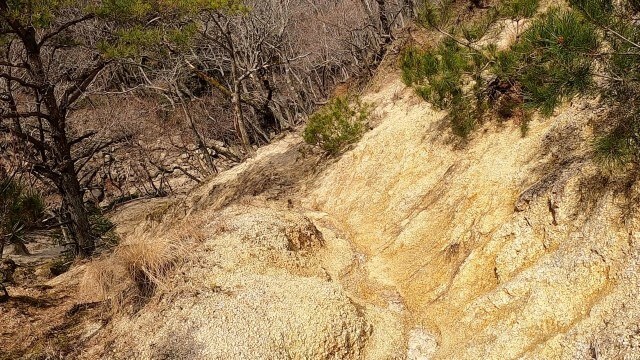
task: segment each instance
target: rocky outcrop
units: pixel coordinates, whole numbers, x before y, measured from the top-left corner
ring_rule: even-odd
[[[212,211],[206,216],[202,242],[191,249],[184,262],[159,290],[156,298],[133,317],[122,316],[113,324],[108,337],[112,345],[86,356],[119,359],[141,358],[152,359],[230,359],[253,358],[348,359],[362,358],[365,345],[372,331],[361,306],[351,300],[340,285],[326,276],[315,253],[324,246],[323,236],[309,219],[298,212],[272,208],[267,203],[231,206],[221,211]]]
[[[521,137],[515,125],[485,125],[465,144],[451,138],[441,115],[419,101],[397,80],[388,81],[367,98],[384,114],[382,124],[365,136],[356,149],[345,155],[322,175],[305,205],[327,213],[366,256],[369,277],[397,289],[413,318],[407,325],[428,334],[409,337],[409,357],[428,359],[517,359],[637,358],[640,352],[637,325],[640,288],[640,252],[638,214],[632,200],[638,196],[638,187],[605,174],[590,160],[589,147],[591,136],[588,123],[600,111],[586,100],[567,106],[551,119],[535,119],[526,137]],[[418,343],[432,337],[437,345],[435,350]],[[418,348],[426,348],[421,356]]]

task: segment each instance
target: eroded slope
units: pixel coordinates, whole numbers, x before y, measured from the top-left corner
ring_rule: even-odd
[[[640,344],[638,330],[640,283],[638,278],[640,246],[635,205],[640,195],[633,179],[605,174],[594,165],[589,151],[589,123],[603,111],[586,99],[566,106],[551,119],[535,119],[527,136],[522,137],[516,123],[488,124],[464,144],[450,134],[442,114],[434,111],[402,84],[395,73],[386,73],[364,98],[375,105],[379,123],[357,146],[338,159],[324,159],[304,145],[295,133],[261,150],[255,158],[210,180],[184,199],[141,206],[137,214],[123,212],[115,219],[123,226],[124,242],[102,269],[136,269],[136,260],[117,259],[138,249],[153,249],[153,244],[171,243],[170,250],[180,258],[133,314],[116,315],[93,340],[84,358],[190,358],[461,359],[638,358]],[[104,292],[90,301],[107,300]]]
[[[638,328],[639,252],[637,217],[628,198],[637,194],[637,186],[616,184],[614,178],[602,174],[589,158],[589,121],[602,111],[586,100],[564,108],[556,117],[535,120],[525,138],[513,124],[484,126],[466,145],[452,139],[441,115],[419,100],[397,80],[391,80],[367,97],[383,115],[383,122],[322,175],[305,205],[328,213],[348,234],[353,243],[366,254],[368,276],[399,291],[412,317],[409,323],[435,336],[439,347],[433,358],[445,359],[580,358],[603,356],[640,357]]]

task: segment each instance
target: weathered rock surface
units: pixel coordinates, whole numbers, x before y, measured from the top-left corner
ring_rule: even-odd
[[[487,125],[464,145],[451,140],[441,115],[415,99],[398,80],[364,99],[377,104],[384,117],[382,123],[322,175],[305,205],[326,212],[369,259],[365,265],[371,278],[397,289],[411,314],[410,326],[418,326],[436,339],[438,349],[419,352],[420,335],[409,344],[409,357],[425,359],[531,359],[640,358],[638,325],[640,317],[640,250],[637,205],[638,189],[600,180],[604,176],[588,158],[590,103],[567,107],[549,120],[535,119],[527,136],[522,138],[514,125]],[[400,101],[390,102],[398,94],[403,94]]]
[[[235,359],[248,358],[347,359],[362,358],[365,344],[372,331],[361,307],[349,298],[339,283],[326,279],[313,252],[324,246],[323,236],[308,218],[297,212],[273,209],[264,205],[235,205],[218,212],[210,212],[210,223],[202,230],[206,236],[160,291],[163,297],[154,304],[149,304],[134,317],[121,316],[110,330],[111,346],[102,350],[100,357],[118,359],[142,358],[147,359]]]

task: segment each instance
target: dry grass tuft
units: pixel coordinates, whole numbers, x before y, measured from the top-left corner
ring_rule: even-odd
[[[94,262],[88,266],[80,283],[80,293],[86,301],[102,301],[108,309],[118,311],[124,307],[125,299],[129,298],[130,291],[132,288],[132,283],[127,280],[127,275],[125,269],[119,264],[111,258],[105,258]]]
[[[156,239],[149,241],[147,238],[142,240],[130,243],[118,248],[114,255],[121,263],[137,288],[140,295],[144,297],[150,297],[156,289],[163,287],[163,280],[176,262],[183,257],[180,253],[182,244],[166,239]]]
[[[117,247],[114,252],[90,264],[81,283],[81,293],[95,301],[103,301],[110,310],[117,313],[127,310],[135,310],[146,303],[158,290],[166,291],[168,278],[176,265],[185,260],[191,246],[203,242],[206,238],[201,221],[190,219],[185,219],[166,231],[159,229],[143,234],[132,234]]]

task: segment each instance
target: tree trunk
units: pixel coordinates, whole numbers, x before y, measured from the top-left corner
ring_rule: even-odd
[[[57,168],[52,179],[56,184],[61,195],[70,219],[70,224],[69,228],[76,242],[75,255],[81,258],[90,256],[95,249],[95,242],[91,230],[88,213],[84,203],[83,194],[77,174],[74,160],[71,154],[71,146],[64,127],[66,120],[65,115],[59,111],[54,112],[50,110],[50,121],[53,151],[58,163]],[[50,108],[55,106],[55,97],[51,104]]]
[[[407,12],[407,13],[411,20],[415,18],[417,14],[416,13],[417,8],[416,10],[415,0],[405,0],[405,4],[404,2]]]
[[[383,39],[383,44],[389,44],[393,41],[392,34],[391,24],[387,15],[386,0],[375,0],[378,5],[379,17],[381,28],[380,27],[381,33],[380,35]]]
[[[231,74],[233,81],[233,91],[231,99],[232,105],[234,112],[234,123],[235,129],[240,136],[242,144],[249,157],[253,156],[253,148],[251,147],[250,140],[246,127],[243,116],[241,100],[241,83],[245,76],[239,76],[239,71],[237,55],[234,42],[228,27],[226,36],[230,51],[229,53],[231,60]]]
[[[367,0],[361,0],[361,2],[366,13],[372,25],[380,32],[380,25],[377,20],[373,13],[373,12],[369,3]]]
[[[0,303],[3,303],[8,301],[9,300],[9,296],[8,291],[7,291],[5,286],[0,281]]]
[[[92,235],[87,211],[84,205],[83,196],[77,174],[74,160],[71,153],[72,144],[69,140],[66,132],[67,126],[66,122],[70,103],[72,97],[73,92],[65,94],[62,100],[58,98],[56,86],[62,80],[50,76],[48,63],[44,60],[40,49],[43,45],[38,39],[36,28],[32,25],[24,26],[12,15],[7,15],[10,11],[6,1],[0,1],[1,15],[22,43],[25,55],[25,63],[32,85],[27,86],[34,89],[37,93],[36,97],[46,109],[46,121],[48,125],[52,143],[45,146],[52,151],[52,159],[35,165],[34,169],[55,183],[65,203],[70,216],[71,223],[70,228],[77,242],[76,255],[80,257],[89,256],[95,249],[94,239]],[[94,79],[104,66],[95,67],[95,74],[83,80],[83,82]],[[79,88],[74,90],[83,90]]]
[[[84,204],[82,191],[74,171],[70,174],[66,172],[62,174],[59,189],[64,198],[66,209],[69,214],[71,222],[70,229],[75,238],[77,245],[75,252],[78,257],[88,257],[95,251],[95,241],[93,237],[87,211]]]
[[[190,112],[187,108],[182,98],[180,98],[183,111],[188,121],[193,134],[196,139],[198,147],[202,153],[206,164],[208,175],[218,172],[212,157],[209,151],[209,148],[206,143],[203,136],[199,132],[197,127]]]
[[[236,85],[233,93],[232,100],[233,107],[234,111],[234,123],[236,130],[240,135],[241,141],[245,150],[249,155],[249,156],[253,155],[253,149],[251,146],[250,141],[246,127],[243,117],[242,110],[242,106],[240,102],[240,88]]]

